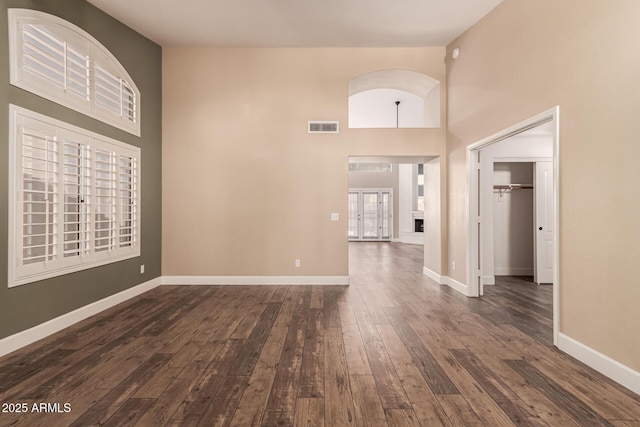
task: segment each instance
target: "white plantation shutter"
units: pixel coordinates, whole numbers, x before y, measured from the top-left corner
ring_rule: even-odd
[[[136,120],[136,96],[130,84],[121,78],[111,73],[96,63],[95,66],[95,92],[96,105],[106,110],[112,114],[133,122]]]
[[[25,9],[9,9],[10,37],[11,84],[17,86],[70,108],[136,135],[140,136],[140,93],[124,68],[110,52],[89,34],[80,28],[60,18],[42,12]]]
[[[35,25],[27,24],[23,26],[23,66],[25,71],[32,73],[44,79],[61,90],[64,90],[65,80],[65,43],[40,25]]]
[[[124,80],[121,80],[122,88],[122,94],[121,98],[122,108],[122,117],[132,122],[137,122],[137,103],[136,94],[134,90],[129,83]]]
[[[10,174],[10,258],[9,285],[14,286],[140,255],[140,222],[139,214],[140,192],[140,149],[93,133],[30,111],[11,105]]]
[[[88,143],[82,142],[85,138],[80,135],[66,135],[64,142],[63,167],[63,185],[64,189],[63,198],[63,251],[64,257],[82,256],[91,252],[91,218],[92,192],[91,179],[92,175],[91,160],[91,149]]]
[[[88,56],[84,55],[79,51],[70,46],[67,45],[66,54],[66,79],[65,90],[87,101],[91,101],[91,80],[90,61]]]
[[[32,127],[27,125],[22,128],[19,136],[22,146],[22,159],[20,171],[22,200],[22,240],[21,244],[22,250],[20,256],[22,265],[28,265],[38,263],[46,264],[56,260],[58,256],[57,244],[58,240],[58,157],[57,153],[59,144],[56,136],[55,129],[48,129],[40,123],[35,122]]]
[[[130,247],[136,244],[138,214],[137,197],[137,159],[131,155],[120,155],[119,164],[119,247]]]
[[[22,29],[22,62],[25,79],[34,81],[36,85],[39,78],[46,82],[43,87],[50,91],[57,97],[73,97],[72,102],[86,104],[86,108],[90,110],[91,88],[91,74],[89,57],[86,53],[82,53],[81,49],[65,41],[49,30],[46,26],[38,24],[23,24]]]
[[[100,148],[95,150],[95,212],[94,216],[95,238],[95,251],[98,252],[115,248],[116,228],[116,153],[107,149]]]

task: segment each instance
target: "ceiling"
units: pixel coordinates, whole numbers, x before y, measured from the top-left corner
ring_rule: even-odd
[[[86,0],[110,15],[162,46],[284,47],[392,47],[445,46],[498,5],[502,0],[300,0]]]

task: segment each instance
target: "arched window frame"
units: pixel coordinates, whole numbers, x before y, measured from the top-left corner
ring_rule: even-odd
[[[125,69],[110,51],[88,33],[70,22],[46,13],[29,9],[12,9],[8,12],[10,51],[10,81],[13,85],[140,137],[140,117],[141,99],[139,90]]]

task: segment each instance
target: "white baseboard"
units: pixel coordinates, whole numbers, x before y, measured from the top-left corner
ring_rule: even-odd
[[[143,283],[82,307],[33,327],[4,338],[0,340],[0,357],[5,355],[53,334],[78,322],[150,290],[162,284],[159,277]]]
[[[401,232],[399,235],[399,240],[401,243],[410,244],[424,245],[424,233]]]
[[[468,286],[452,278],[447,276],[446,279],[446,285],[461,293],[466,296],[468,296]]]
[[[637,394],[640,394],[640,373],[622,364],[576,340],[564,334],[558,333],[558,348],[625,387]]]
[[[349,285],[349,276],[162,276],[162,285]]]
[[[447,277],[446,276],[442,276],[434,271],[427,268],[428,267],[423,267],[423,274],[433,280],[437,283],[441,285],[445,285]]]
[[[494,267],[494,276],[533,276],[534,274],[533,268],[521,267]]]
[[[466,296],[467,296],[468,286],[448,276],[443,276],[423,266],[423,274],[433,280],[437,283],[441,285],[446,285],[459,292]]]

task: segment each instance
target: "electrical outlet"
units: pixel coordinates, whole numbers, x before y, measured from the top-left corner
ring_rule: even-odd
[[[339,213],[331,213],[331,221],[339,221]]]
[[[454,261],[452,261],[452,270],[456,270],[456,262]]]
[[[297,267],[297,268],[301,266],[301,264],[300,259],[295,259],[295,267]]]
[[[140,264],[140,274],[144,274],[145,270],[145,267],[143,263],[141,266]]]

